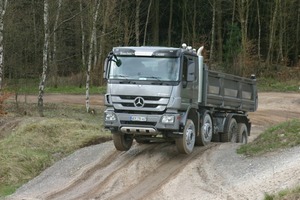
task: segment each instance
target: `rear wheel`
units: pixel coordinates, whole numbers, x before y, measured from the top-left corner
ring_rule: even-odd
[[[237,143],[238,141],[238,126],[237,121],[233,118],[231,118],[229,123],[228,126],[227,131],[221,135],[222,139],[222,142],[230,142]]]
[[[192,120],[188,119],[185,126],[182,137],[178,138],[176,138],[176,145],[179,152],[185,154],[190,154],[193,150],[195,143],[195,126]]]
[[[240,143],[247,144],[248,138],[248,130],[246,124],[242,123],[238,123],[238,142]]]
[[[204,112],[203,117],[202,115],[201,127],[199,136],[196,137],[196,145],[199,145],[204,146],[210,143],[212,139],[213,131],[213,125],[211,115],[210,116],[209,112]]]
[[[133,141],[133,137],[132,136],[128,134],[124,134],[117,132],[113,132],[112,136],[114,145],[117,150],[122,151],[126,151],[130,149],[132,145]]]

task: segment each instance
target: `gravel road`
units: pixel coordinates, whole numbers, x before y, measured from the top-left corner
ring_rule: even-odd
[[[247,157],[234,153],[239,144],[225,143],[213,143],[204,147],[196,147],[192,155],[182,155],[177,153],[175,145],[168,143],[145,144],[141,145],[135,143],[129,151],[125,152],[116,151],[111,141],[105,143],[81,149],[47,169],[39,176],[21,187],[7,199],[11,200],[54,199],[132,199],[145,199],[149,200],[164,199],[186,200],[199,199],[225,199],[247,199],[252,200],[263,199],[265,193],[272,193],[283,189],[300,185],[300,147],[283,150],[257,157]],[[257,137],[264,129],[273,124],[295,118],[300,118],[300,93],[259,93],[259,108],[257,112],[249,114],[253,125],[252,135],[250,141]]]

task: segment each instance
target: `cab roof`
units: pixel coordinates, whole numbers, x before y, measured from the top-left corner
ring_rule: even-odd
[[[196,54],[194,51],[186,49],[181,48],[167,47],[147,46],[138,47],[132,46],[127,46],[125,47],[115,47],[113,48],[113,52],[115,55],[122,56],[138,56],[157,57],[180,57],[180,55],[184,53],[186,54],[190,54],[194,56],[196,56]]]

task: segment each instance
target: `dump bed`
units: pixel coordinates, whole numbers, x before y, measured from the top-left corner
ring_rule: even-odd
[[[218,72],[204,69],[203,74],[203,93],[202,106],[208,107],[212,107],[216,109],[239,111],[247,112],[249,111],[254,112],[257,108],[257,93],[256,82],[255,77],[251,78],[245,78],[228,74]]]

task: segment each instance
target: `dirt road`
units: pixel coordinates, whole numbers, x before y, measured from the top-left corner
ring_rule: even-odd
[[[159,199],[232,199],[262,199],[265,193],[270,193],[300,184],[300,147],[269,154],[259,157],[251,158],[235,154],[238,144],[224,143],[213,143],[205,147],[196,147],[192,155],[181,155],[177,153],[175,145],[167,143],[160,143],[144,145],[136,144],[127,152],[119,152],[115,150],[111,141],[102,144],[89,147],[80,150],[44,171],[41,175],[23,186],[8,199],[83,199],[146,199],[150,200]],[[300,118],[300,93],[259,93],[259,110],[250,116],[253,126],[251,140],[258,136],[263,129],[273,124],[293,118]],[[100,101],[97,105],[101,105]]]

